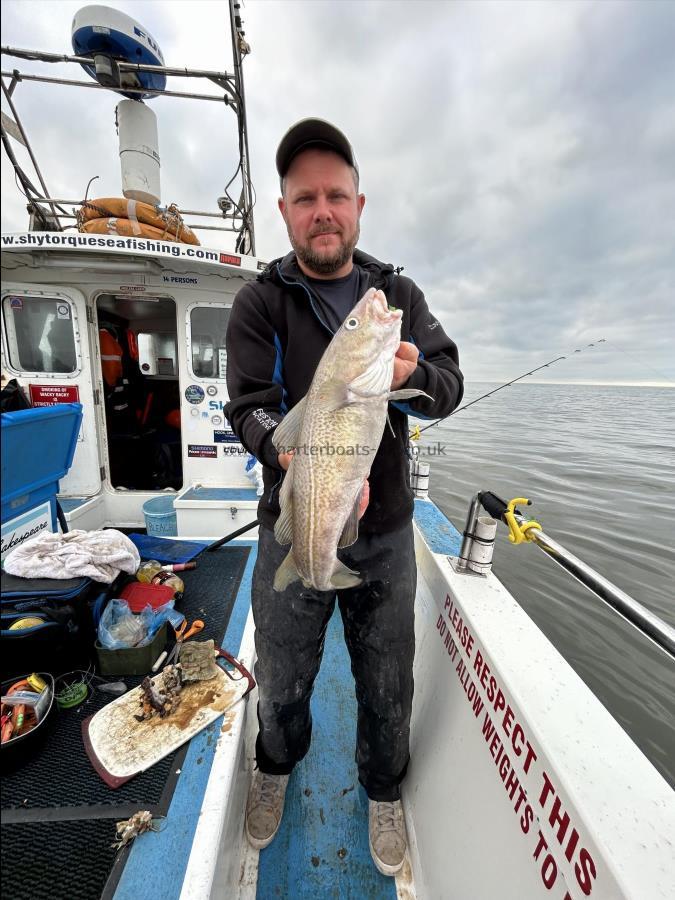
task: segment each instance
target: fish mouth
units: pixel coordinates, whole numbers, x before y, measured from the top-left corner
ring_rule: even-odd
[[[377,291],[371,301],[371,311],[375,319],[379,322],[385,325],[393,324],[402,318],[402,310],[389,307],[384,295],[381,291]]]

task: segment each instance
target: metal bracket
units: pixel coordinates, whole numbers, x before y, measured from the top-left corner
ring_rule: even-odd
[[[476,572],[465,565],[461,564],[459,558],[457,557],[448,556],[447,558],[456,574],[463,575],[468,575],[480,578],[486,578],[488,573],[482,573]]]

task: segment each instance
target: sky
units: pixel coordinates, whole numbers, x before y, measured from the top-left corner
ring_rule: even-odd
[[[265,261],[288,252],[288,238],[277,207],[276,146],[289,125],[306,116],[319,116],[338,124],[354,146],[366,199],[359,247],[399,267],[421,287],[431,308],[460,349],[460,364],[468,381],[505,381],[563,354],[568,358],[535,377],[543,381],[675,384],[675,1],[651,0],[632,2],[451,2],[447,0],[246,0],[241,10],[250,53],[244,65],[252,175],[257,199],[255,210],[256,254]],[[93,175],[99,175],[89,196],[121,196],[113,93],[22,82],[13,96],[52,196],[79,199]],[[237,165],[236,118],[224,105],[164,97],[150,102],[159,119],[163,202],[211,212]],[[222,0],[111,0],[106,5],[126,11],[150,31],[160,46],[167,65],[232,71],[228,5]],[[70,54],[71,17],[85,3],[66,0],[3,0],[1,44]],[[2,232],[26,230],[28,217],[3,150],[2,169]],[[76,67],[3,58],[3,68],[85,80],[88,76]],[[214,84],[170,78],[169,89],[216,93]],[[203,245],[229,247],[232,238],[202,231]],[[14,143],[16,155],[36,182],[23,150]]]

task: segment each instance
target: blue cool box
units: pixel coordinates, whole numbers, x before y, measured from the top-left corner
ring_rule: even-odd
[[[82,417],[82,405],[78,403],[68,403],[1,414],[2,455],[1,466],[1,514],[3,523],[47,501],[51,502],[53,525],[56,529],[55,500],[59,487],[58,481],[65,476],[72,464]]]

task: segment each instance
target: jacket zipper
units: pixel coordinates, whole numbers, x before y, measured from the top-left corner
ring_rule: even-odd
[[[267,505],[270,506],[273,504],[275,492],[281,483],[283,478],[283,472],[281,472],[277,480],[270,490],[269,496],[267,501]]]

